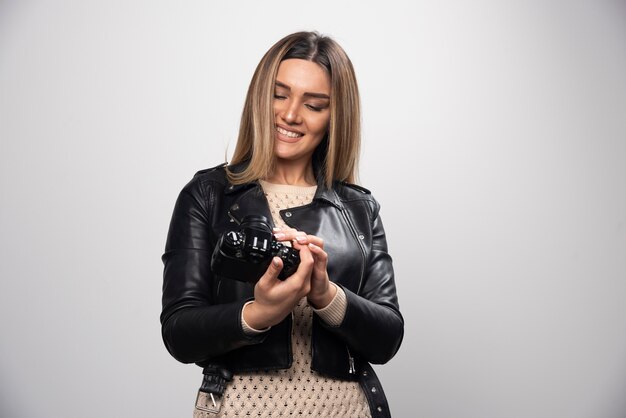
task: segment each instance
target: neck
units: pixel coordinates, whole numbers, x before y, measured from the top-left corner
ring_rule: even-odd
[[[273,173],[265,180],[271,183],[292,185],[299,186],[311,186],[317,184],[315,178],[313,170],[312,162],[310,159],[303,161],[292,161],[277,159]]]

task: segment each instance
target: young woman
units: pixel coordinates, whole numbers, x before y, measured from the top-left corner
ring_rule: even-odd
[[[241,121],[239,137],[231,164],[200,171],[183,189],[175,205],[164,256],[163,310],[161,316],[163,338],[170,353],[182,363],[194,362],[203,367],[204,379],[196,400],[195,417],[275,416],[302,415],[328,417],[390,417],[386,398],[370,363],[386,363],[398,351],[403,335],[403,319],[399,311],[392,265],[377,203],[368,190],[355,185],[360,139],[359,94],[352,64],[342,48],[333,40],[313,32],[298,32],[281,39],[262,58],[251,81]],[[223,277],[211,270],[211,257],[222,233],[238,229],[236,224],[249,215],[264,215],[272,226],[275,240],[299,250],[300,262],[295,272],[284,280],[277,278],[284,264],[277,256],[255,285]]]

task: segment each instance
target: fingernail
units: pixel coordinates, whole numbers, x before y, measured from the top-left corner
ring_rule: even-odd
[[[308,246],[311,248],[315,248],[316,247],[313,243],[309,243]]]
[[[274,257],[272,261],[272,262],[274,266],[278,267],[280,263],[279,262],[278,258],[276,257]]]
[[[275,231],[279,231],[282,229],[279,227],[274,227],[273,230]]]
[[[305,237],[300,236],[296,237],[296,240],[300,243],[305,243],[307,241],[306,238],[306,237]]]
[[[273,235],[277,238],[275,239],[279,239],[279,240],[284,238],[285,236],[285,234],[283,233],[276,233]]]

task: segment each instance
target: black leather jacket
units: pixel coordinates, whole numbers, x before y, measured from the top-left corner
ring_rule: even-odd
[[[263,369],[282,369],[291,367],[291,316],[265,333],[253,336],[244,333],[241,324],[241,313],[244,303],[253,297],[253,287],[247,283],[217,277],[210,270],[210,258],[221,232],[235,228],[238,221],[247,214],[260,214],[272,219],[266,198],[257,182],[233,186],[227,180],[223,165],[210,169],[199,171],[180,193],[173,212],[164,255],[163,309],[161,314],[162,334],[167,350],[178,360],[185,363],[195,362],[206,370],[227,370],[233,373]],[[329,255],[328,272],[330,279],[346,292],[347,308],[343,322],[338,326],[329,326],[314,314],[312,332],[312,370],[340,379],[359,380],[367,395],[373,416],[390,416],[383,392],[369,363],[383,364],[393,357],[402,342],[404,323],[399,310],[391,258],[388,253],[384,230],[379,215],[379,205],[366,189],[348,184],[336,182],[331,190],[320,184],[311,204],[281,211],[280,216],[289,226],[323,238],[325,250]]]

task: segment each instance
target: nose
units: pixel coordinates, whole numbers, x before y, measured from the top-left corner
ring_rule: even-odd
[[[293,100],[288,100],[284,102],[284,105],[279,114],[282,119],[288,124],[297,124],[301,123],[301,118],[299,112],[298,105],[297,101]]]

